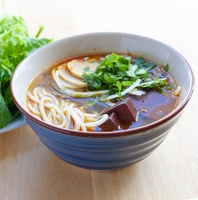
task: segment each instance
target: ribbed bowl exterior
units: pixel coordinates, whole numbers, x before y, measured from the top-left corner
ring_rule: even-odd
[[[153,129],[135,134],[131,134],[122,136],[114,137],[93,138],[89,137],[82,137],[66,134],[59,133],[41,126],[28,119],[26,119],[28,123],[38,136],[42,143],[52,152],[61,159],[73,165],[83,168],[94,170],[113,170],[129,166],[140,161],[145,158],[153,152],[163,141],[166,137],[168,133],[179,118],[181,114],[179,114],[173,118],[165,123]]]

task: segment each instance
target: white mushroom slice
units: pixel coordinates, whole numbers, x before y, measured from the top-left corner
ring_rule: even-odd
[[[73,59],[75,60],[69,61],[67,67],[68,65],[68,69],[72,75],[78,78],[82,78],[82,75],[85,68],[89,68],[91,71],[95,71],[97,66],[98,66],[99,63],[97,62],[91,62],[87,60]]]
[[[60,67],[59,69],[58,67],[59,75],[60,77],[67,82],[73,85],[81,88],[85,88],[87,85],[87,83],[86,83],[82,80],[73,76],[66,70],[62,69],[62,67]]]

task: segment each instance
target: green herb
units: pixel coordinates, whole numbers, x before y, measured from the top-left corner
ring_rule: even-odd
[[[19,16],[6,16],[0,20],[0,78],[0,128],[4,127],[12,121],[16,117],[19,112],[12,100],[10,92],[10,81],[13,72],[18,64],[27,56],[33,51],[38,48],[52,41],[52,39],[42,38],[38,38],[44,27],[40,27],[35,37],[30,36],[27,27],[23,18]]]
[[[170,70],[169,69],[169,65],[167,64],[162,68],[166,71]]]
[[[145,79],[141,82],[143,83],[140,83],[138,87],[143,88],[147,88],[148,90],[148,88],[152,89],[156,89],[156,90],[161,87],[164,86],[168,86],[168,84],[165,80],[167,79],[157,78],[152,79],[150,78],[146,78],[148,79]]]
[[[147,62],[142,58],[139,58],[132,62],[131,57],[126,57],[113,53],[106,56],[101,62],[97,68],[94,72],[88,70],[84,71],[83,76],[84,80],[89,84],[87,89],[92,91],[95,90],[99,90],[106,89],[110,90],[110,94],[117,94],[120,99],[122,98],[121,92],[130,86],[138,79],[140,79],[142,83],[138,84],[138,88],[153,88],[155,89],[167,85],[167,82],[160,78],[150,79],[149,76],[149,70],[156,66],[155,64]]]
[[[149,70],[155,67],[157,65],[155,63],[147,62],[146,62],[144,58],[140,57],[138,58],[136,58],[134,62],[134,63],[140,67],[140,68],[144,68],[148,70]]]

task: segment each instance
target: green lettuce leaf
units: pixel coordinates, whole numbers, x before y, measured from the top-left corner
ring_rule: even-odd
[[[0,128],[2,128],[6,125],[10,123],[12,120],[12,116],[7,106],[1,93],[0,94]]]
[[[38,32],[35,37],[29,34],[27,26],[23,18],[19,16],[6,16],[0,20],[0,128],[4,127],[9,123],[16,117],[19,112],[13,102],[10,92],[10,81],[13,73],[17,65],[27,56],[32,52],[42,46],[52,41],[52,39],[44,38],[38,38],[44,27],[40,27]]]

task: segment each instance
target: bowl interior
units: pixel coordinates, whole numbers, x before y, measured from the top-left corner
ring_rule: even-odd
[[[155,40],[148,38],[140,36],[130,34],[118,33],[94,33],[90,34],[87,34],[75,36],[56,41],[46,45],[37,50],[21,62],[14,72],[13,77],[11,83],[11,89],[14,100],[17,105],[23,112],[27,112],[26,103],[26,94],[29,84],[34,77],[44,68],[65,58],[77,55],[98,52],[112,52],[129,53],[143,57],[159,63],[160,64],[169,64],[170,68],[169,72],[174,78],[178,85],[182,86],[182,90],[178,107],[185,101],[187,100],[192,92],[193,82],[193,75],[191,69],[185,59],[175,50],[167,45]]]

